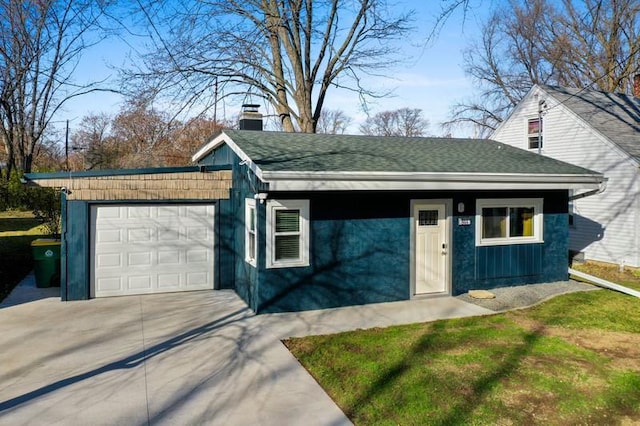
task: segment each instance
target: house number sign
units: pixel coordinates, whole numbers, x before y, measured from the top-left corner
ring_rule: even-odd
[[[458,218],[458,226],[470,226],[471,224],[471,219],[469,218]]]

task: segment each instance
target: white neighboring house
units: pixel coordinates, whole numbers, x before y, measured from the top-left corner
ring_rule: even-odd
[[[608,179],[606,190],[600,194],[570,201],[570,250],[582,253],[586,259],[640,267],[640,89],[640,75],[635,78],[636,97],[592,90],[578,90],[542,85],[533,87],[504,122],[490,136],[494,140],[603,173]]]

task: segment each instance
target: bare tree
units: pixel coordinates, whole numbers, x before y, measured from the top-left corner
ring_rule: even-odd
[[[192,155],[216,132],[223,128],[230,128],[229,124],[220,123],[215,121],[211,118],[205,117],[195,117],[178,126],[172,131],[171,142],[165,151],[164,165],[184,166],[193,164],[191,160]]]
[[[191,0],[180,2],[163,2],[148,0],[140,8],[149,26],[156,49],[143,58],[143,67],[126,75],[129,81],[145,82],[161,93],[168,93],[183,107],[212,105],[219,87],[221,95],[246,94],[248,90],[264,98],[275,110],[285,131],[315,132],[328,91],[332,87],[347,88],[362,97],[374,93],[362,86],[360,78],[363,73],[378,73],[393,63],[397,52],[392,42],[399,39],[407,32],[410,13],[394,14],[394,5],[387,5],[385,0]]]
[[[226,126],[206,117],[195,117],[185,123],[172,119],[168,113],[155,109],[142,98],[127,102],[118,114],[113,118],[106,114],[91,114],[84,117],[79,127],[72,135],[72,152],[69,159],[72,170],[108,169],[156,166],[183,166],[192,164],[191,156],[214,132]]]
[[[366,135],[385,136],[398,136],[411,137],[424,136],[429,126],[429,121],[422,116],[422,110],[409,108],[404,107],[396,110],[380,112],[369,118],[360,126],[360,132]]]
[[[465,52],[465,72],[475,80],[478,89],[477,97],[463,100],[453,108],[451,120],[446,124],[450,126],[462,123],[473,123],[483,136],[488,134],[507,116],[534,84],[548,84],[579,88],[592,88],[612,92],[617,91],[630,93],[632,89],[632,76],[640,71],[640,3],[633,0],[608,1],[602,0],[589,0],[579,1],[563,0],[561,6],[549,0],[514,1],[496,10],[483,26],[482,37]]]
[[[348,127],[352,123],[352,118],[346,115],[345,111],[339,110],[323,109],[319,117],[317,124],[316,132],[326,134],[344,134]]]
[[[114,119],[112,123],[112,134],[118,143],[123,156],[120,161],[122,167],[140,167],[161,166],[164,162],[164,157],[172,142],[172,135],[175,129],[181,128],[181,123],[175,120],[165,111],[155,108],[150,97],[140,96],[128,100]]]
[[[100,169],[110,169],[119,167],[122,154],[116,141],[111,135],[110,128],[112,119],[109,115],[102,113],[100,114],[91,114],[83,118],[78,129],[71,135],[71,147],[70,162],[73,169],[81,169],[85,170]]]
[[[63,161],[64,157],[63,147],[58,143],[61,136],[58,132],[51,132],[47,131],[38,145],[34,153],[34,164],[38,164],[38,169],[42,171],[55,171],[60,170],[60,165]]]
[[[5,149],[7,161],[5,179],[16,169],[22,172],[31,172],[35,151],[56,112],[71,98],[95,89],[95,85],[74,85],[72,77],[79,59],[84,50],[99,39],[89,32],[95,28],[103,15],[106,1],[74,0],[0,0],[0,98],[0,142]]]

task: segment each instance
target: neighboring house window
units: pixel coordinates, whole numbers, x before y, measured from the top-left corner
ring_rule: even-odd
[[[476,245],[480,246],[493,245],[504,245],[543,242],[543,215],[542,211],[543,199],[479,199],[476,203]]]
[[[535,149],[542,148],[543,144],[542,133],[542,122],[541,118],[533,118],[528,120],[527,126],[528,148],[531,149]]]
[[[309,200],[267,200],[267,268],[309,266]]]
[[[257,265],[256,258],[257,260],[257,231],[256,208],[256,199],[245,199],[245,260],[253,266]]]

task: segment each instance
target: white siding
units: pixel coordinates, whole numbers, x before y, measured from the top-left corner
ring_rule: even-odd
[[[542,92],[539,97],[546,100],[548,108],[543,117],[543,147],[541,154],[603,173],[608,179],[607,190],[602,194],[585,198],[574,202],[575,217],[574,226],[570,230],[570,249],[584,252],[587,259],[597,260],[640,267],[640,253],[638,248],[640,243],[639,184],[640,173],[635,165],[626,154],[591,128],[566,108]],[[492,135],[492,139],[524,149],[528,148],[526,134],[526,120],[537,116],[538,101],[532,96],[528,96],[507,121]]]

